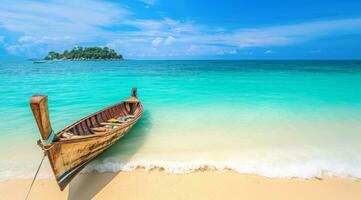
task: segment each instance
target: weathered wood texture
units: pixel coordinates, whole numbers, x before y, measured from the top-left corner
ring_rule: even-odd
[[[30,100],[30,105],[35,119],[41,135],[42,140],[47,140],[52,131],[52,127],[51,127],[49,115],[48,110],[48,101],[47,96],[41,95],[33,95]]]
[[[124,101],[106,108],[80,120],[60,131],[56,135],[59,140],[55,141],[48,145],[40,144],[48,157],[55,176],[61,190],[63,190],[72,179],[86,164],[113,144],[127,133],[139,119],[143,113],[143,107],[139,99],[136,103]],[[134,119],[122,123],[116,128],[101,132],[93,132],[94,128],[101,126],[101,123],[105,122],[110,118],[127,116],[128,115],[133,115]],[[64,134],[73,134],[77,136],[72,138],[61,137]],[[35,118],[37,118],[35,114],[34,114]],[[37,121],[38,124],[41,123]]]

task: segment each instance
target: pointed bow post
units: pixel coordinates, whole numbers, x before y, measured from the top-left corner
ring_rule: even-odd
[[[137,99],[137,89],[138,88],[134,87],[132,89],[132,94],[131,95],[132,97],[136,97]]]
[[[35,119],[41,136],[41,141],[43,145],[45,145],[50,144],[53,140],[55,136],[55,134],[52,129],[49,117],[48,106],[48,100],[47,96],[43,95],[33,95],[30,100],[30,106],[32,110]]]

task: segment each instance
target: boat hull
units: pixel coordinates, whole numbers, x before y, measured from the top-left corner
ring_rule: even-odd
[[[126,134],[135,124],[139,120],[143,113],[144,109],[137,97],[137,88],[132,88],[131,97],[121,102],[105,108],[79,120],[55,134],[53,130],[50,122],[48,110],[48,98],[44,95],[33,95],[30,100],[30,105],[36,122],[38,126],[41,138],[38,143],[48,157],[54,174],[60,189],[63,190],[75,176],[83,168],[93,159],[107,149]]]
[[[54,174],[59,186],[62,191],[74,177],[92,160],[116,142],[126,134],[133,126],[135,122],[128,126],[103,136],[85,138],[73,139],[68,141],[64,141],[56,142],[45,151],[49,159]],[[44,149],[48,148],[45,145]]]

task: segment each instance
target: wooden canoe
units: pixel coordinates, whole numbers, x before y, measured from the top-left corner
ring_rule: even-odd
[[[133,87],[131,98],[106,108],[79,120],[71,125],[56,133],[52,129],[50,122],[48,111],[48,104],[47,96],[41,95],[33,95],[30,100],[30,105],[35,119],[38,126],[41,138],[38,143],[49,160],[57,182],[62,191],[80,170],[85,167],[88,163],[126,134],[140,118],[144,112],[143,107],[136,95],[137,90]],[[112,118],[112,123],[118,126],[101,125],[108,122]],[[122,122],[115,122],[113,121],[122,118]]]

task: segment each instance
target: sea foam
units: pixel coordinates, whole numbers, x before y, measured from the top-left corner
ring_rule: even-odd
[[[153,170],[159,170],[164,171],[167,173],[177,173],[175,174],[189,173],[199,171],[233,171],[239,173],[259,175],[274,178],[310,178],[326,176],[361,178],[361,163],[354,165],[344,163],[325,161],[309,161],[307,162],[294,164],[290,163],[282,165],[269,163],[260,163],[249,161],[242,162],[228,161],[218,161],[204,160],[188,162],[177,162],[163,161],[157,160],[159,161],[133,162],[125,163],[127,164],[111,161],[105,161],[95,164],[93,163],[86,167],[83,172],[87,173],[90,172],[112,172],[140,170],[150,171]]]

